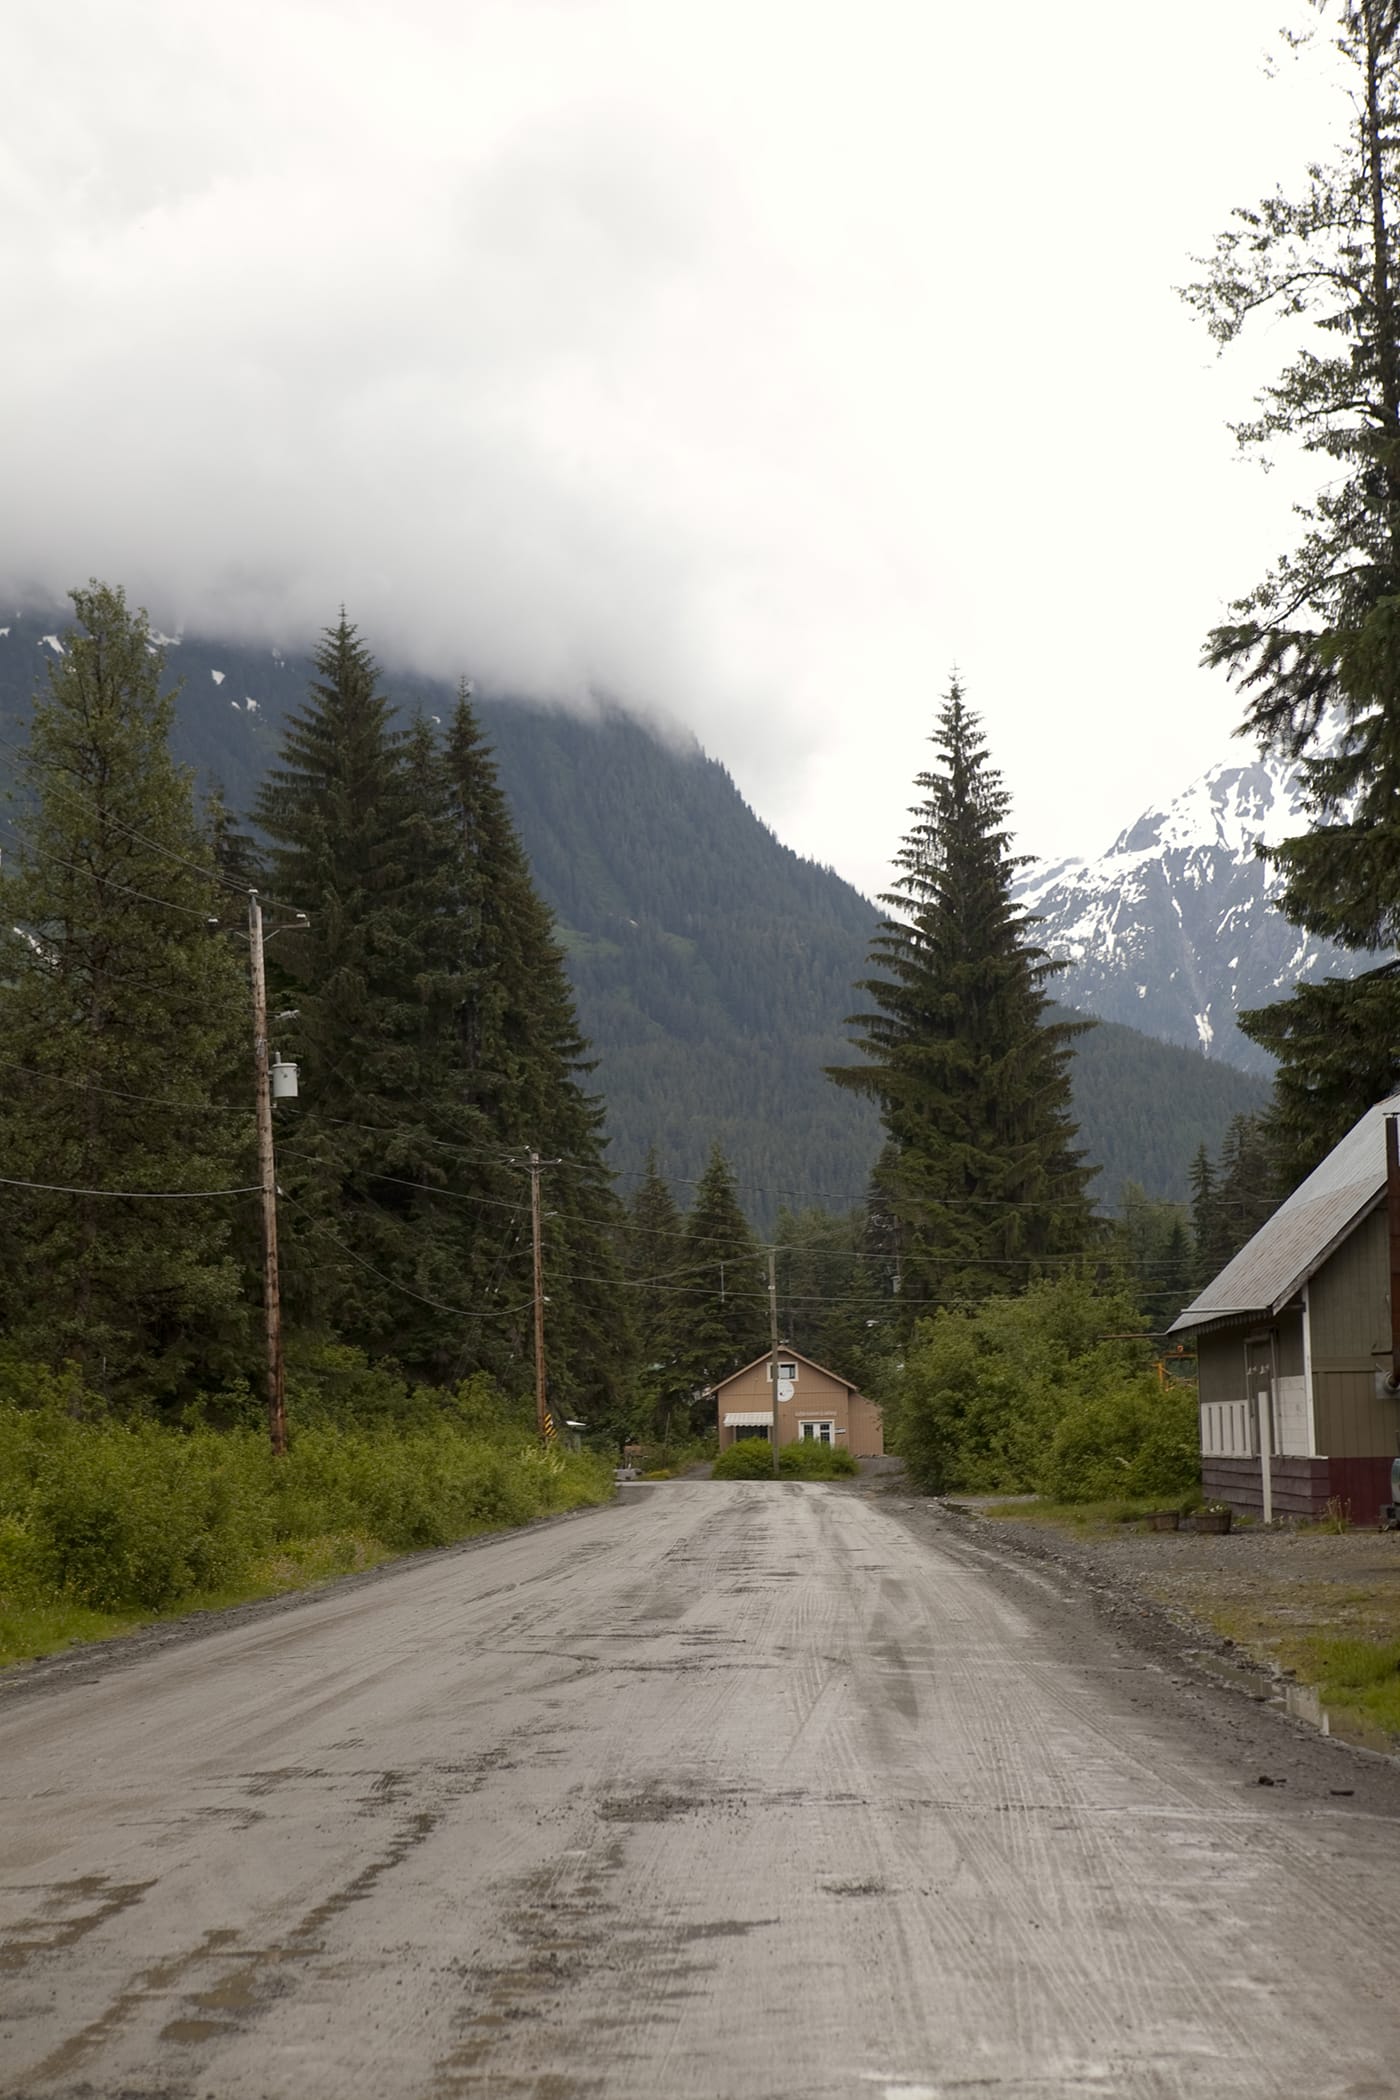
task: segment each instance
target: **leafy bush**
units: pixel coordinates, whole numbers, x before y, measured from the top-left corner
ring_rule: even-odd
[[[543,1450],[497,1422],[488,1434],[466,1433],[454,1423],[455,1401],[448,1395],[442,1411],[420,1425],[337,1426],[325,1420],[297,1429],[289,1456],[274,1461],[261,1431],[78,1419],[59,1408],[0,1406],[0,1602],[38,1604],[59,1599],[101,1612],[160,1608],[241,1582],[270,1554],[292,1560],[313,1540],[334,1554],[353,1550],[323,1542],[348,1539],[369,1558],[430,1546],[610,1497],[612,1469],[591,1454]]]
[[[712,1478],[728,1480],[769,1479],[773,1477],[772,1451],[768,1439],[763,1437],[743,1437],[719,1453],[714,1462]]]
[[[799,1440],[780,1447],[779,1455],[779,1476],[787,1478],[826,1479],[849,1476],[858,1473],[856,1461],[844,1446],[822,1444],[814,1440]],[[719,1455],[714,1464],[713,1478],[735,1480],[773,1478],[772,1452],[768,1439],[759,1437],[746,1437],[738,1440]]]
[[[1041,1491],[1065,1502],[1089,1502],[1117,1497],[1179,1499],[1195,1488],[1199,1474],[1198,1412],[1194,1390],[1183,1387],[1160,1388],[1155,1378],[1146,1377],[1072,1404],[1058,1424],[1036,1482]]]
[[[779,1471],[785,1477],[824,1479],[854,1476],[859,1472],[856,1461],[846,1446],[824,1443],[813,1439],[799,1440],[780,1448]]]
[[[1150,1372],[1147,1341],[1114,1339],[1142,1326],[1132,1302],[1120,1291],[1101,1291],[1085,1276],[1069,1276],[1034,1284],[1019,1296],[990,1299],[970,1312],[940,1311],[933,1320],[919,1323],[887,1415],[889,1447],[903,1456],[913,1483],[929,1492],[1047,1492],[1062,1500],[1185,1494],[1194,1483],[1199,1467],[1194,1393],[1160,1388]]]

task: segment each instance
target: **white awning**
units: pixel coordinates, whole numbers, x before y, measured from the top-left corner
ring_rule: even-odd
[[[724,1415],[724,1426],[733,1428],[742,1427],[748,1428],[767,1427],[771,1428],[772,1420],[772,1411],[764,1410],[729,1412]]]

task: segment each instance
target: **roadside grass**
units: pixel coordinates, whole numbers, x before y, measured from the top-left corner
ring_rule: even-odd
[[[407,1423],[311,1423],[299,1431],[289,1455],[275,1460],[256,1431],[71,1417],[63,1409],[0,1406],[0,1664],[33,1659],[79,1642],[119,1636],[140,1626],[310,1587],[405,1553],[504,1531],[537,1518],[608,1501],[614,1492],[611,1465],[593,1453],[541,1449],[510,1422],[428,1419]]]
[[[1400,1737],[1400,1639],[1379,1643],[1351,1637],[1334,1636],[1327,1638],[1318,1637],[1306,1643],[1298,1675],[1316,1686],[1323,1703],[1333,1715],[1348,1719],[1355,1717],[1393,1737]]]
[[[1110,1535],[1125,1525],[1144,1521],[1151,1515],[1173,1504],[1163,1502],[1162,1498],[1115,1499],[1090,1502],[1058,1502],[1038,1497],[977,1504],[977,1514],[993,1520],[1013,1521],[1052,1528],[1067,1528],[1084,1535]],[[959,1498],[951,1495],[947,1500],[959,1507]]]
[[[152,1624],[175,1621],[203,1612],[217,1611],[322,1584],[392,1559],[395,1551],[381,1541],[353,1533],[337,1533],[312,1538],[283,1540],[276,1549],[249,1564],[243,1579],[187,1595],[178,1604],[164,1610],[97,1610],[67,1601],[17,1603],[0,1596],[0,1667],[41,1658],[80,1643],[118,1638]]]
[[[1159,1601],[1200,1621],[1248,1656],[1291,1677],[1315,1691],[1335,1733],[1368,1739],[1378,1732],[1393,1744],[1400,1740],[1400,1571],[1393,1564],[1321,1580],[1306,1570],[1254,1570],[1231,1577],[1222,1572],[1146,1585]],[[1322,1543],[1324,1535],[1315,1531],[1308,1535]]]

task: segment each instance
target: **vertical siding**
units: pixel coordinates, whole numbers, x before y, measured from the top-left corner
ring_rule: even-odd
[[[1232,1404],[1246,1398],[1244,1329],[1238,1328],[1202,1335],[1198,1342],[1198,1387],[1201,1403]]]
[[[1303,1313],[1301,1307],[1285,1307],[1277,1319],[1277,1368],[1280,1379],[1287,1377],[1302,1377],[1304,1369]]]
[[[1315,1375],[1318,1452],[1339,1458],[1390,1457],[1400,1450],[1400,1399],[1377,1395],[1374,1367],[1363,1370],[1322,1370]]]
[[[881,1412],[877,1404],[861,1395],[852,1395],[850,1407],[849,1447],[855,1457],[883,1456],[884,1452],[882,1420]]]
[[[1386,1218],[1383,1210],[1372,1213],[1310,1280],[1308,1288],[1312,1358],[1315,1371],[1371,1368],[1371,1351],[1389,1346],[1389,1263]]]
[[[1310,1281],[1308,1294],[1317,1450],[1320,1454],[1342,1458],[1388,1457],[1400,1449],[1400,1401],[1377,1394],[1375,1371],[1382,1360],[1375,1352],[1389,1349],[1389,1249],[1385,1210],[1372,1213]]]

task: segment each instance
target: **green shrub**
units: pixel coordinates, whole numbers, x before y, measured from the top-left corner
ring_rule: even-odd
[[[768,1439],[763,1437],[743,1437],[718,1454],[714,1462],[712,1478],[731,1480],[764,1479],[773,1477],[772,1451]]]
[[[353,1539],[370,1558],[429,1546],[610,1498],[612,1468],[592,1454],[544,1450],[498,1423],[489,1435],[465,1433],[454,1424],[452,1395],[419,1424],[339,1425],[325,1419],[295,1428],[290,1455],[275,1461],[261,1431],[77,1419],[64,1408],[0,1406],[0,1596],[7,1604],[57,1602],[107,1613],[159,1609],[243,1582],[271,1551],[295,1562],[299,1542]]]
[[[1041,1491],[1062,1502],[1094,1502],[1117,1497],[1180,1500],[1196,1486],[1199,1474],[1198,1413],[1194,1390],[1182,1387],[1162,1388],[1150,1375],[1073,1403],[1057,1424],[1036,1483]]]
[[[859,1472],[856,1460],[845,1446],[828,1444],[812,1439],[800,1439],[782,1447],[779,1454],[779,1469],[782,1476],[813,1479],[826,1479],[854,1476]]]
[[[823,1444],[814,1440],[799,1440],[782,1446],[779,1452],[779,1476],[786,1478],[828,1479],[853,1475],[858,1472],[857,1463],[845,1446]],[[746,1437],[738,1440],[719,1455],[714,1463],[713,1478],[733,1480],[774,1478],[771,1446],[766,1438]]]
[[[887,1443],[904,1458],[912,1483],[928,1492],[1019,1493],[1037,1489],[1061,1500],[1187,1493],[1198,1469],[1195,1394],[1178,1389],[1162,1392],[1150,1372],[1147,1340],[1116,1339],[1142,1326],[1135,1309],[1121,1292],[1100,1290],[1085,1276],[1069,1276],[1034,1284],[1017,1296],[991,1298],[969,1312],[944,1311],[917,1325],[901,1377],[887,1404]]]

